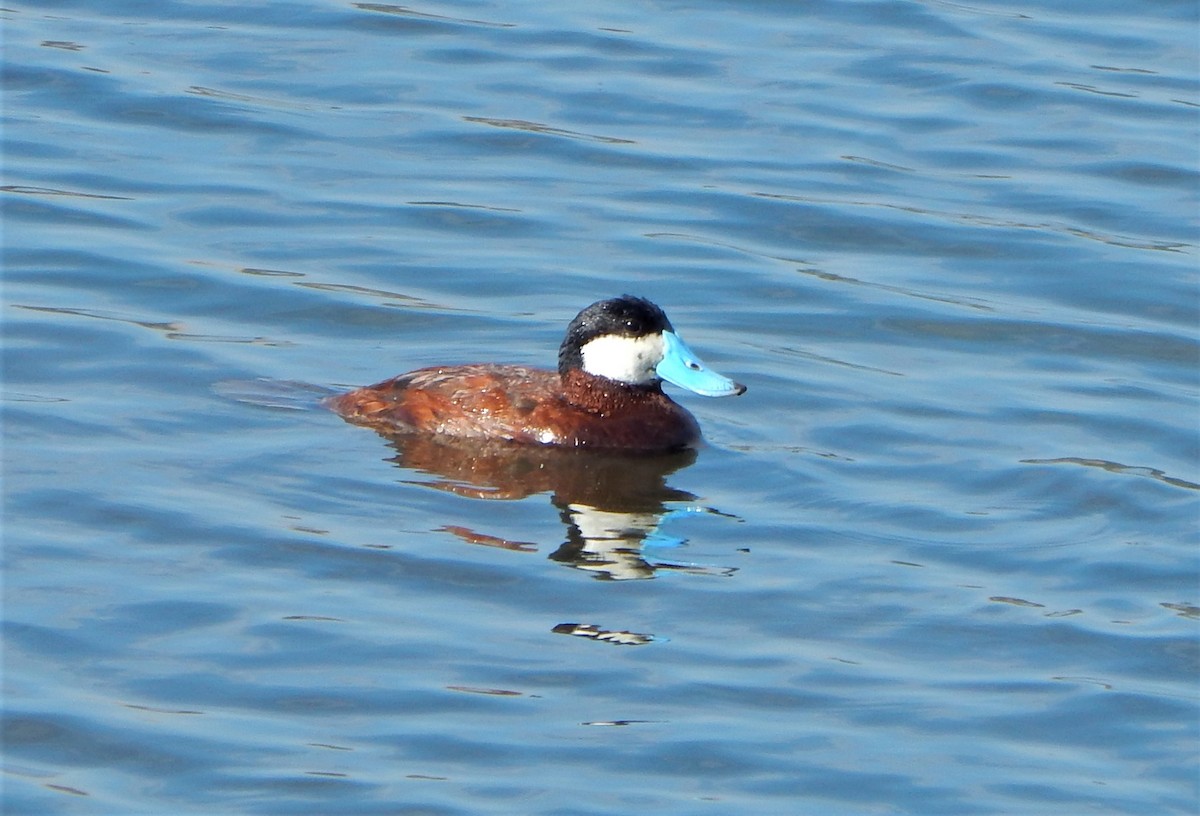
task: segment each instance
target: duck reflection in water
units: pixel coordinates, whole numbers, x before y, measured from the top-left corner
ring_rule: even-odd
[[[667,485],[667,477],[695,461],[696,450],[689,448],[667,453],[632,455],[627,453],[474,442],[417,434],[389,435],[389,443],[398,453],[392,460],[396,465],[432,476],[413,482],[462,496],[491,500],[516,500],[547,492],[567,529],[565,541],[548,557],[562,564],[589,571],[600,580],[651,579],[658,570],[675,570],[701,574],[731,575],[737,568],[690,564],[656,557],[655,550],[680,546],[685,542],[662,531],[663,524],[674,516],[698,512],[719,513],[713,509],[696,507],[697,496]],[[456,524],[441,528],[468,543],[520,551],[537,551],[537,544],[516,541]]]

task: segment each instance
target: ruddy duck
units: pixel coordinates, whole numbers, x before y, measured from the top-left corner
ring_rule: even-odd
[[[557,371],[514,365],[479,364],[424,368],[332,398],[327,403],[346,420],[372,428],[384,435],[423,433],[478,440],[502,440],[509,443],[649,451],[677,449],[695,445],[701,436],[695,418],[662,391],[663,380],[708,397],[741,395],[747,388],[708,369],[678,336],[662,309],[645,299],[628,295],[591,304],[572,320],[559,350]]]

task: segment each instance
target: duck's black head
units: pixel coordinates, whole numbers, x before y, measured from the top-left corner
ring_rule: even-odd
[[[582,310],[569,325],[559,352],[558,369],[562,376],[575,369],[632,386],[657,386],[662,379],[706,396],[722,396],[744,393],[744,387],[708,369],[676,334],[670,321],[661,308],[648,300],[629,295],[599,301]]]

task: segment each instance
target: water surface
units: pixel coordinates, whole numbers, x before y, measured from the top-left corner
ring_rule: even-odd
[[[250,5],[214,2],[9,3],[4,18],[4,811],[15,814],[296,813],[546,814],[1189,813],[1197,807],[1198,592],[1197,87],[1195,4],[906,2],[519,4],[457,1],[418,6],[314,1]],[[502,457],[393,444],[316,407],[314,395],[430,364],[491,360],[551,366],[565,323],[587,302],[628,291],[655,299],[705,361],[750,387],[735,401],[676,396],[698,415],[709,444],[696,453],[632,463],[605,457]]]

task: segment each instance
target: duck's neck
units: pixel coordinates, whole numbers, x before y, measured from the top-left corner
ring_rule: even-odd
[[[564,395],[570,403],[590,412],[602,414],[609,414],[650,400],[661,399],[663,395],[660,380],[646,385],[632,385],[591,374],[574,367],[561,375]]]

